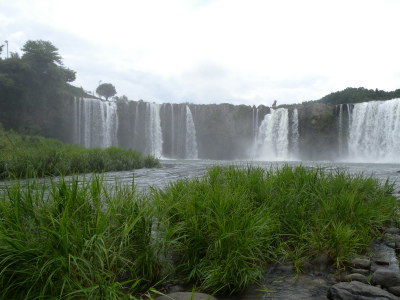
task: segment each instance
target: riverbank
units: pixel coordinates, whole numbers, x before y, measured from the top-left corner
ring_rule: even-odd
[[[57,140],[44,138],[39,136],[33,136],[18,134],[12,131],[7,132],[0,129],[0,179],[5,179],[11,177],[22,178],[35,176],[57,176],[61,174],[65,175],[77,173],[99,172],[132,170],[142,168],[152,168],[161,166],[159,159],[150,155],[144,156],[140,153],[134,150],[127,150],[116,147],[110,147],[106,149],[92,148],[94,149],[87,149],[81,146],[75,145],[64,144]]]
[[[1,231],[0,239],[1,288],[4,292],[0,299],[9,299],[11,295],[31,300],[42,295],[55,297],[121,299],[128,294],[137,296],[161,280],[179,280],[196,285],[199,289],[212,293],[242,291],[265,276],[263,271],[267,263],[290,261],[296,273],[301,273],[305,262],[312,260],[322,253],[333,259],[332,267],[340,267],[357,255],[364,252],[369,242],[380,234],[387,221],[398,222],[399,201],[393,195],[393,183],[382,183],[374,177],[360,175],[356,176],[340,170],[329,171],[320,168],[290,167],[286,165],[278,168],[244,167],[212,167],[204,176],[182,179],[147,193],[140,192],[128,185],[107,185],[99,175],[82,181],[76,178],[49,183],[35,179],[26,181],[23,186],[17,180],[2,188],[0,203]]]

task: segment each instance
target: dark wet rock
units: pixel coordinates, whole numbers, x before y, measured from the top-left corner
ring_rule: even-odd
[[[364,275],[357,273],[353,273],[355,274],[347,274],[347,275],[342,277],[341,280],[343,282],[349,282],[356,281],[364,283],[368,283],[368,277]]]
[[[388,261],[382,260],[374,260],[374,263],[378,265],[388,266],[390,263]]]
[[[385,231],[386,233],[391,234],[400,234],[400,228],[387,228]]]
[[[393,286],[395,287],[390,287],[386,290],[389,290],[387,291],[397,296],[400,296],[400,286]]]
[[[397,297],[390,293],[379,288],[370,285],[355,281],[348,283],[344,282],[334,285],[330,287],[327,294],[327,298],[331,300],[398,300]]]
[[[281,265],[278,265],[276,268],[277,271],[280,271],[286,273],[292,274],[293,272],[293,267],[292,263],[288,262]]]
[[[311,272],[317,271],[317,267],[313,265],[309,262],[308,261],[304,261],[302,264],[302,271],[306,274],[313,273]]]
[[[158,297],[157,300],[204,300],[217,300],[216,298],[210,295],[202,293],[182,292],[175,292],[177,293],[172,293],[164,296]]]
[[[357,258],[355,259],[353,259],[352,262],[351,262],[354,267],[354,268],[358,269],[362,269],[369,270],[371,266],[371,261],[367,259],[363,259]]]
[[[363,276],[367,276],[371,273],[370,272],[369,270],[361,269],[353,269],[350,271],[353,275],[355,273],[365,275]]]
[[[387,287],[400,286],[400,275],[397,273],[389,270],[385,270],[381,269],[374,272],[371,277],[371,283],[375,285],[380,285],[383,287]]]
[[[386,245],[387,246],[394,249],[395,247],[396,249],[396,243],[394,242],[387,242],[385,243]]]
[[[319,254],[316,258],[311,261],[311,264],[315,266],[319,271],[327,271],[333,262],[333,261],[329,255],[325,254]]]

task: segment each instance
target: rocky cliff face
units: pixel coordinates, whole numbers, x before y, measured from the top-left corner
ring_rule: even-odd
[[[71,137],[70,141],[77,142],[76,135],[80,135],[80,141],[87,140],[92,141],[94,137],[102,137],[114,131],[103,126],[90,127],[88,121],[100,113],[102,119],[116,127],[117,138],[107,137],[115,144],[122,147],[135,149],[146,154],[153,154],[168,158],[236,159],[318,159],[332,159],[337,156],[338,146],[338,112],[335,106],[318,103],[306,106],[272,109],[262,105],[258,107],[242,105],[222,104],[199,105],[183,103],[179,104],[153,104],[140,101],[120,101],[107,104],[107,110],[99,110],[91,106],[93,111],[89,111],[84,101],[97,101],[104,106],[104,102],[97,100],[89,100],[81,99],[79,104],[71,104]],[[118,116],[118,120],[107,121],[111,110],[110,106],[115,106]],[[85,146],[92,147],[91,142],[86,142]],[[107,132],[97,132],[99,129]]]
[[[262,132],[259,130],[265,130],[265,126],[259,128],[266,116],[275,110],[265,106],[253,107],[244,105],[220,104],[201,105],[189,104],[167,104],[159,105],[160,124],[162,139],[162,157],[185,158],[185,141],[188,128],[186,117],[187,109],[189,109],[194,124],[197,146],[198,158],[213,159],[243,159],[256,158],[262,154],[262,148],[274,145],[265,145],[265,143],[275,143],[277,141],[265,139],[261,141]],[[317,103],[309,106],[299,106],[286,109],[288,117],[287,124],[282,121],[270,121],[273,128],[267,129],[273,134],[280,130],[279,126],[290,126],[294,122],[293,117],[294,108],[298,111],[298,159],[332,159],[337,153],[337,113],[334,106]],[[146,154],[146,140],[152,135],[146,131],[146,118],[149,118],[149,104],[145,102],[119,101],[118,106],[119,125],[118,134],[119,146],[126,148],[133,148]],[[287,147],[292,148],[294,142],[291,138],[291,128],[288,128]],[[288,158],[293,157],[288,149]],[[261,148],[260,143],[264,143]],[[268,155],[263,159],[268,159]]]

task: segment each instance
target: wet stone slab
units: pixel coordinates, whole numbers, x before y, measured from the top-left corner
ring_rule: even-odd
[[[216,297],[220,300],[260,300],[281,299],[296,300],[294,299],[309,300],[327,300],[327,292],[330,286],[334,284],[335,280],[332,276],[322,273],[318,273],[307,275],[301,274],[296,277],[294,273],[287,270],[280,270],[275,268],[269,271],[271,272],[266,271],[264,278],[260,285],[254,285],[244,292],[231,295],[219,295]]]

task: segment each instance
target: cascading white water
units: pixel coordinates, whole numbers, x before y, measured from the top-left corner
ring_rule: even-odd
[[[253,108],[253,135],[254,143],[255,147],[257,145],[258,131],[258,115],[259,109],[254,107]]]
[[[291,139],[292,145],[291,154],[294,158],[298,158],[299,154],[299,139],[298,120],[298,110],[295,108],[292,113],[291,132]]]
[[[174,154],[176,152],[175,149],[175,139],[176,141],[175,134],[175,124],[174,111],[174,107],[171,103],[171,154]]]
[[[163,141],[162,134],[160,118],[160,106],[155,103],[147,103],[146,114],[146,139],[147,145],[146,153],[153,155],[157,157],[161,157],[162,153],[162,145]]]
[[[341,103],[339,106],[339,110],[338,123],[339,121],[338,130],[338,143],[339,157],[343,156],[342,155],[342,140],[343,122],[343,118],[342,114],[343,110],[343,106]]]
[[[186,155],[185,159],[196,159],[198,158],[198,154],[196,136],[196,132],[191,112],[189,106],[186,105]]]
[[[75,134],[74,142],[89,148],[97,147],[102,148],[106,148],[117,144],[118,117],[117,112],[117,107],[115,102],[109,102],[88,98],[80,98],[75,100],[74,108],[75,112],[74,130]]]
[[[265,159],[287,159],[289,151],[288,152],[289,140],[289,126],[288,109],[280,108],[275,110],[271,109],[271,113],[265,115],[264,119],[261,123],[258,132],[257,140],[258,154],[260,158]]]
[[[80,101],[79,99],[75,97],[74,100],[74,130],[73,143],[76,144],[81,144],[81,116]]]
[[[355,160],[377,162],[391,162],[400,163],[400,98],[386,101],[374,101],[355,104],[351,117],[348,143],[350,159]]]

